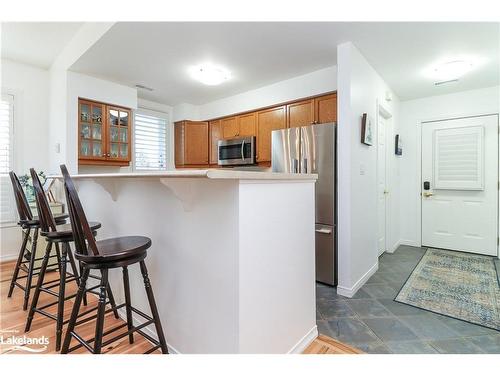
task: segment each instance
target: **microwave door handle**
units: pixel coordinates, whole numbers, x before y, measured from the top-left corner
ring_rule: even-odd
[[[241,159],[243,160],[245,159],[244,152],[245,141],[243,140],[242,139],[241,152]]]

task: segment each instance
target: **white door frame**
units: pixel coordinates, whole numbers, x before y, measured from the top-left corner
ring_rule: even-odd
[[[416,133],[417,163],[417,190],[418,198],[416,201],[417,225],[417,233],[421,234],[417,237],[417,243],[408,245],[422,246],[422,201],[421,197],[422,181],[422,126],[426,123],[433,122],[468,118],[473,117],[489,116],[496,115],[498,121],[499,113],[483,113],[479,114],[475,113],[466,113],[464,114],[454,114],[446,116],[428,118],[419,120],[417,124],[418,128]],[[498,194],[499,200],[498,198],[497,217],[497,224],[498,230],[497,235],[500,235],[500,220],[499,216],[500,212],[500,188]],[[499,144],[498,164],[500,168],[500,120],[499,122],[498,142]],[[497,243],[497,256],[500,260],[500,247]]]
[[[386,120],[385,125],[386,126],[385,133],[386,141],[385,139],[386,148],[384,158],[385,156],[385,182],[386,188],[389,192],[385,200],[385,249],[379,254],[376,255],[379,256],[388,251],[392,252],[396,249],[389,249],[388,246],[389,242],[388,229],[390,226],[390,204],[389,204],[392,187],[390,178],[388,178],[388,173],[391,169],[390,160],[389,156],[393,150],[392,143],[391,141],[393,132],[392,115],[383,105],[377,102],[377,173],[376,177],[378,186],[379,171],[378,166],[378,128],[380,125],[380,118],[382,117]],[[377,190],[377,203],[378,201],[378,188]],[[377,210],[379,210],[378,203],[377,205]]]

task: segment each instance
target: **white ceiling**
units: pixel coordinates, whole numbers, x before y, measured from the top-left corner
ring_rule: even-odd
[[[79,22],[1,22],[1,57],[4,58],[29,64],[44,68],[48,68],[60,52],[69,42],[83,23]]]
[[[499,23],[358,23],[354,22],[218,23],[175,23],[171,22],[151,23],[121,23],[116,24],[72,66],[72,70],[132,86],[140,84],[154,88],[153,92],[139,90],[140,97],[172,105],[183,103],[202,104],[336,64],[336,45],[351,40],[402,100],[454,92],[499,84],[500,44]],[[2,24],[2,56],[17,60],[48,66],[57,53],[81,24],[75,23],[46,23],[24,24]],[[433,80],[424,76],[423,71],[431,64],[444,58],[454,58],[463,56],[481,57],[484,63],[456,83],[436,87]],[[233,79],[218,86],[206,86],[192,80],[187,72],[189,66],[208,61],[225,66],[232,72]]]

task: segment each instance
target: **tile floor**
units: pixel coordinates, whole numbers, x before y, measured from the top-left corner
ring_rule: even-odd
[[[379,269],[351,300],[336,294],[335,288],[317,283],[317,323],[319,332],[356,347],[368,353],[500,353],[500,332],[423,310],[393,301],[398,292],[425,252],[424,248],[401,246],[392,254],[383,254],[379,260]]]

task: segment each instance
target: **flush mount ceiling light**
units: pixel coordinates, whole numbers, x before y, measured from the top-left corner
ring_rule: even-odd
[[[434,80],[436,85],[437,84],[452,82],[456,82],[460,78],[478,66],[478,60],[470,58],[454,58],[452,59],[442,60],[426,69],[425,75]]]
[[[190,67],[189,72],[192,78],[204,84],[212,86],[218,85],[231,78],[230,72],[226,69],[222,67],[207,63],[196,66]]]

